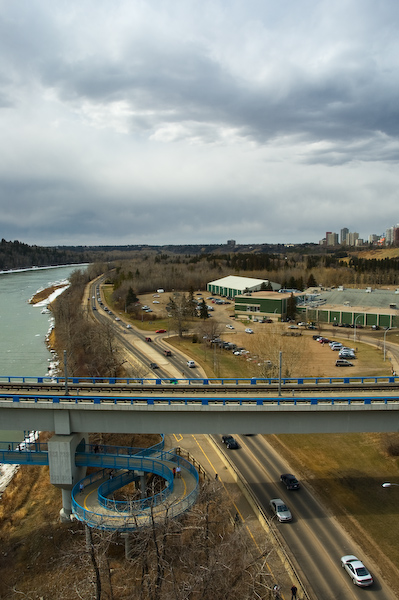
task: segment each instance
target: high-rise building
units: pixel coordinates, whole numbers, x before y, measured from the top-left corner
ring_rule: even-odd
[[[326,245],[329,246],[334,246],[338,245],[338,234],[336,233],[330,232],[326,232]]]
[[[340,234],[340,243],[342,244],[346,244],[347,242],[347,236],[349,232],[349,229],[345,227],[346,228],[341,229]]]
[[[386,245],[398,245],[399,243],[399,224],[396,226],[391,227],[386,230]]]
[[[349,232],[347,235],[347,244],[350,246],[354,246],[356,245],[356,241],[359,237],[359,234],[355,232]]]

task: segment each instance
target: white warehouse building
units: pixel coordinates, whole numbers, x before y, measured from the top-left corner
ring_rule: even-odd
[[[274,291],[280,289],[280,285],[276,283],[270,282],[266,278],[265,280],[253,278],[236,276],[228,276],[214,281],[207,284],[207,290],[212,294],[233,298],[237,295],[241,295],[247,293],[259,291],[267,286],[271,285]]]

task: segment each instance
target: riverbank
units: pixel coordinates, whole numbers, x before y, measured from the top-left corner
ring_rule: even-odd
[[[33,305],[42,305],[44,304],[49,305],[55,298],[69,287],[69,283],[65,282],[53,285],[37,292],[30,298],[29,303]]]

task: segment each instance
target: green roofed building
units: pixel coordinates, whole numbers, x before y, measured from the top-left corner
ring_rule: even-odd
[[[299,292],[295,293],[289,291],[275,292],[259,291],[235,296],[235,317],[239,319],[254,320],[263,321],[270,318],[276,321],[286,318],[289,299],[294,296],[298,306],[304,301],[304,293]]]

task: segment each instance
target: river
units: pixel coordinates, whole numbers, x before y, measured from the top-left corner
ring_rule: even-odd
[[[13,272],[0,273],[0,376],[42,376],[48,373],[49,363],[51,356],[46,344],[46,336],[52,325],[52,318],[51,314],[42,313],[43,306],[32,305],[28,302],[37,291],[47,288],[56,283],[66,282],[70,274],[78,268],[85,269],[86,265],[78,266],[74,265]],[[20,441],[25,433],[18,431],[0,431],[0,441]]]

